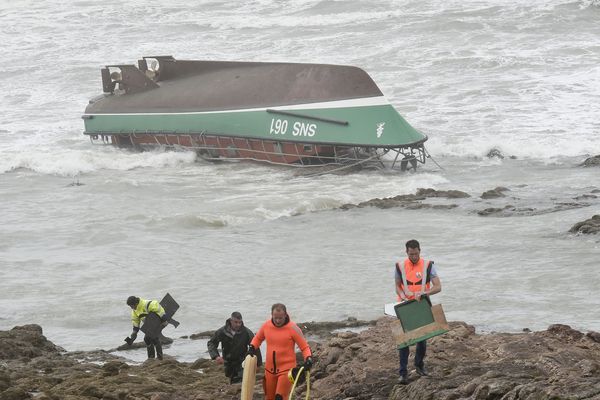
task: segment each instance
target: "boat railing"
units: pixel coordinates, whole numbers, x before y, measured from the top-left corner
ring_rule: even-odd
[[[424,164],[427,157],[423,144],[393,147],[383,147],[340,145],[271,141],[249,138],[227,137],[200,132],[195,133],[151,132],[144,131],[129,133],[95,133],[89,135],[91,142],[143,149],[147,147],[168,147],[195,151],[202,159],[210,161],[250,160],[279,165],[285,165],[304,168],[321,168],[325,165],[332,166],[336,165],[343,169],[354,167],[374,169],[398,169],[405,171],[417,168],[418,163]]]

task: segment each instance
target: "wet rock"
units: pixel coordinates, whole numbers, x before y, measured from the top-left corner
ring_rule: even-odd
[[[129,364],[128,366],[125,362],[117,361],[110,361],[102,366],[102,370],[104,371],[104,375],[107,376],[112,376],[117,375],[120,373],[121,369],[125,369],[129,368]]]
[[[496,148],[492,148],[486,155],[486,157],[491,158],[505,159],[503,154],[500,150]]]
[[[577,200],[586,200],[595,199],[599,197],[593,194],[583,194],[578,196],[577,196],[572,199]]]
[[[27,391],[19,387],[11,387],[0,393],[0,400],[28,400],[32,398]]]
[[[423,188],[419,188],[416,193],[416,196],[433,197],[456,198],[467,198],[471,197],[469,194],[458,190],[447,190],[445,191],[441,190],[437,190],[430,188],[425,189]]]
[[[587,338],[588,337],[592,340],[598,343],[600,343],[600,334],[599,332],[591,331],[586,334]]]
[[[206,368],[210,367],[213,363],[213,361],[209,359],[200,358],[193,363],[191,364],[191,368],[194,369],[199,369]]]
[[[551,334],[563,339],[568,340],[578,340],[582,338],[584,334],[576,330],[572,329],[569,325],[559,324],[553,324],[547,329],[547,333]]]
[[[9,388],[11,385],[10,377],[7,371],[1,370],[0,371],[0,392],[1,392]]]
[[[457,190],[436,190],[432,188],[418,188],[415,194],[401,195],[381,199],[377,198],[356,204],[345,204],[339,207],[341,210],[348,210],[353,208],[374,207],[385,209],[397,207],[401,207],[409,209],[424,209],[428,208],[447,209],[458,207],[456,204],[443,205],[437,204],[433,204],[422,203],[428,198],[440,198],[457,199],[470,197],[470,194]]]
[[[585,167],[600,166],[600,155],[596,155],[588,158],[581,164],[579,165]]]
[[[64,350],[47,340],[42,331],[42,328],[38,325],[30,324],[32,325],[17,326],[9,331],[0,331],[0,359],[4,360],[21,358],[26,359],[30,359],[47,354],[57,354]]]
[[[500,149],[496,148],[492,148],[486,155],[486,157],[491,158],[503,159],[506,157],[505,156]],[[517,159],[517,157],[513,155],[512,155],[507,158],[513,159]]]
[[[507,211],[516,211],[516,207],[515,207],[511,205],[506,205],[506,206],[502,208],[494,207],[487,208],[483,210],[478,211],[477,214],[481,216],[488,216],[494,214],[501,214],[506,212]]]
[[[347,320],[334,322],[313,322],[315,321],[298,323],[298,325],[302,330],[305,335],[316,335],[322,338],[326,338],[336,334],[332,332],[336,330],[347,329],[351,331],[338,334],[338,338],[347,334],[351,336],[356,336],[356,334],[351,332],[352,328],[353,329],[375,325],[376,321],[365,321],[350,317]]]
[[[383,387],[389,387],[389,399],[455,399],[464,398],[501,399],[533,399],[529,395],[536,394],[541,399],[577,397],[576,393],[592,393],[600,388],[595,372],[599,357],[600,346],[587,343],[584,336],[568,327],[557,325],[538,333],[476,335],[473,327],[463,323],[452,323],[450,333],[430,340],[427,364],[432,376],[426,379],[418,377],[412,372],[408,386],[395,385],[397,354],[384,346],[378,348],[375,344],[374,331],[384,326],[378,323],[376,327],[360,334],[363,342],[367,342],[366,349],[370,354],[368,363],[373,362],[383,365],[387,363],[390,373],[381,368],[375,369],[384,379]],[[367,367],[359,368],[366,361],[360,361],[358,357],[348,358],[341,354],[340,359],[347,360],[344,365],[313,384],[315,398],[336,398],[332,388],[329,397],[321,392],[328,390],[327,385],[337,381],[350,392],[344,390],[344,395],[351,395],[355,398],[369,399],[371,394],[376,392],[364,372]],[[561,385],[573,385],[575,392],[571,389]],[[345,354],[352,349],[343,349]],[[393,347],[393,342],[389,340],[388,344]],[[385,329],[379,333],[385,335]],[[591,389],[585,386],[591,384]]]
[[[505,194],[502,192],[509,191],[509,189],[505,187],[497,187],[495,188],[487,191],[483,193],[480,197],[483,199],[490,199],[494,198],[505,197]]]
[[[214,334],[215,331],[213,330],[209,331],[205,331],[193,334],[192,334],[188,337],[193,340],[204,339],[211,338]]]
[[[125,343],[114,349],[109,350],[110,352],[115,351],[124,351],[138,349],[147,347],[143,341],[139,341],[130,345],[130,344]],[[160,336],[160,340],[161,344],[166,345],[172,344],[174,340],[171,338],[164,336],[161,332]]]
[[[585,234],[596,234],[600,232],[600,215],[594,215],[590,219],[580,222],[579,222],[572,226],[569,230],[570,233]]]
[[[398,385],[398,355],[391,333],[394,318],[384,317],[367,325],[368,329],[327,334],[317,343],[310,341],[316,361],[311,372],[311,399],[392,399],[495,399],[518,400],[577,398],[596,398],[600,393],[600,332],[584,334],[564,324],[552,324],[547,330],[536,332],[477,334],[474,327],[464,322],[450,322],[451,332],[429,339],[426,363],[431,377],[421,379],[411,367],[408,385]],[[240,385],[230,385],[221,366],[209,360],[201,359],[193,363],[178,362],[171,358],[162,361],[149,360],[140,365],[128,365],[115,355],[101,366],[85,360],[112,356],[96,352],[56,353],[48,352],[32,360],[20,358],[5,360],[0,367],[0,400],[29,399],[34,395],[36,400],[81,399],[130,400],[199,400],[240,399]],[[312,334],[347,325],[351,329],[357,324],[366,322],[353,319],[336,323],[303,323]],[[260,387],[262,370],[258,369],[257,398],[262,398]],[[294,398],[302,398],[306,385],[301,385]]]

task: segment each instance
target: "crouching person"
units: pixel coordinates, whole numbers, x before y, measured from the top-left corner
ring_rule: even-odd
[[[145,322],[147,316],[152,313],[157,314],[161,321],[161,325],[155,335],[149,335],[147,332],[144,337],[144,342],[146,343],[148,360],[156,357],[161,361],[163,358],[163,353],[162,346],[160,342],[160,329],[167,325],[169,319],[166,315],[164,309],[157,300],[148,300],[133,296],[127,298],[127,305],[132,309],[131,316],[133,327],[133,331],[130,336],[124,340],[131,346],[135,340],[140,329],[140,325]]]

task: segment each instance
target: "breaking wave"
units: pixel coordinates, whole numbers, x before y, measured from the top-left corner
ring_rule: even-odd
[[[42,174],[70,177],[105,169],[125,171],[140,168],[150,168],[173,167],[194,163],[196,159],[196,153],[189,151],[167,151],[161,150],[146,152],[130,152],[106,146],[101,151],[96,145],[88,150],[74,150],[62,148],[48,148],[34,149],[27,151],[12,152],[4,155],[0,163],[0,173],[6,173],[21,169],[25,169]]]

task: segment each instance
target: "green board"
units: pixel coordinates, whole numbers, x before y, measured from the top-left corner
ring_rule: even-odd
[[[400,303],[394,307],[397,316],[401,323],[402,327],[405,332],[409,332],[416,329],[430,324],[434,322],[434,318],[431,309],[431,304],[428,298],[422,298],[421,301],[412,300],[407,302]]]

